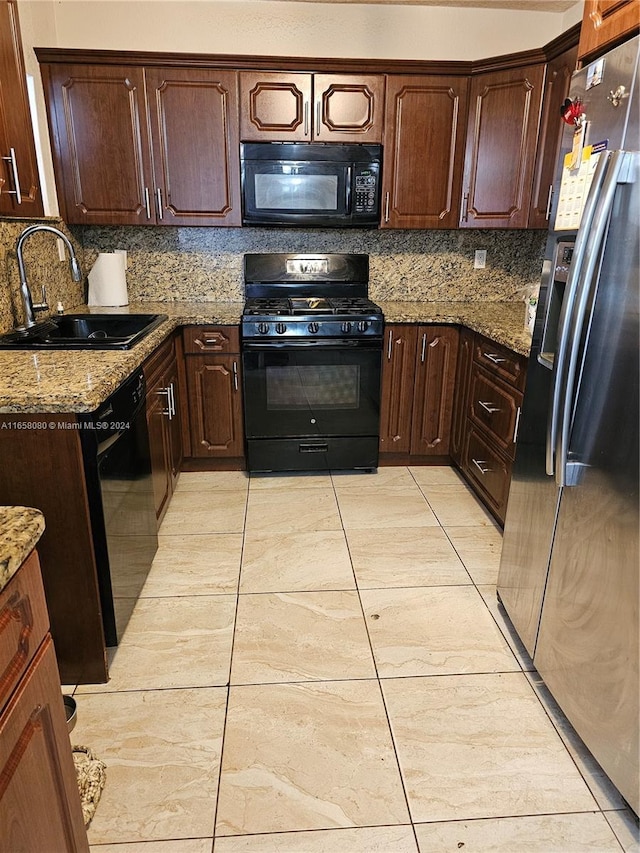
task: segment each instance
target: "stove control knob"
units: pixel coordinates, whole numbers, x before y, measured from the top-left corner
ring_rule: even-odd
[[[319,324],[316,322],[310,322],[308,326],[308,331],[312,334],[316,334],[319,330]]]
[[[348,334],[351,330],[352,326],[351,322],[347,321],[342,323],[341,327],[341,331],[346,334]]]
[[[284,334],[286,331],[287,326],[283,323],[277,323],[275,327],[275,331],[279,334]]]
[[[367,329],[369,325],[370,324],[366,321],[358,321],[357,326],[357,327],[358,332],[366,332]]]
[[[259,334],[263,335],[268,334],[269,330],[269,324],[262,322],[261,322],[257,324],[257,330]]]

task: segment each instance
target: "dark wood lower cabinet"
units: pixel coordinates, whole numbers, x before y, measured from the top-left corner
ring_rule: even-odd
[[[240,359],[239,354],[223,355],[189,356],[186,365],[192,456],[202,458],[242,458],[244,451],[239,365]]]
[[[55,851],[59,853],[84,853],[89,850],[68,734],[57,666],[51,636],[48,631],[48,620],[37,555],[33,552],[0,594],[0,660],[3,664],[0,679],[0,848],[4,851]]]

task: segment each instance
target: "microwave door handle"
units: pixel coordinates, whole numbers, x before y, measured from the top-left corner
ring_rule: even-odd
[[[351,216],[352,198],[352,167],[348,165],[347,169],[346,182],[346,214]]]

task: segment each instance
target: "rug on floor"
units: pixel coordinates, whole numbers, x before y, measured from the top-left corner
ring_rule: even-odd
[[[106,766],[87,746],[73,745],[72,750],[77,780],[81,798],[82,810],[85,827],[89,825],[95,813],[103,789],[106,781]]]

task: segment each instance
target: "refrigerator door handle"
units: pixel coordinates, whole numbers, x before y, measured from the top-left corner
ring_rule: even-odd
[[[581,223],[575,243],[570,271],[567,281],[559,319],[556,351],[554,357],[550,403],[546,437],[546,474],[553,477],[556,470],[556,461],[555,457],[560,413],[566,383],[565,378],[569,345],[573,331],[572,323],[575,303],[584,275],[584,258],[590,242],[590,232],[597,204],[608,169],[611,153],[605,150],[600,156],[581,219]]]
[[[610,162],[598,200],[590,229],[588,244],[584,258],[582,285],[577,294],[566,358],[566,366],[563,377],[563,390],[556,436],[556,482],[559,487],[577,485],[577,478],[571,476],[571,467],[576,474],[580,465],[571,466],[568,461],[570,431],[579,377],[579,361],[582,333],[589,318],[593,303],[593,297],[597,284],[602,248],[605,240],[618,183],[629,181],[629,166],[634,155],[628,152],[616,151],[611,155]]]

